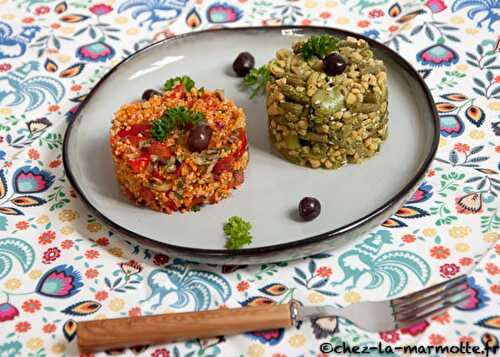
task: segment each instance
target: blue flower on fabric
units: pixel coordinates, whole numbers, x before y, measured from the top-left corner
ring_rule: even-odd
[[[13,188],[16,193],[37,193],[45,191],[53,184],[55,177],[48,172],[49,171],[42,170],[37,167],[24,166],[18,169],[17,169],[13,176]]]
[[[430,65],[434,67],[450,66],[457,63],[459,59],[458,54],[454,50],[447,46],[441,43],[437,43],[417,53],[416,57],[419,62],[426,65]]]
[[[114,57],[116,51],[110,46],[104,42],[98,41],[79,47],[76,52],[76,55],[79,59],[90,62],[104,62]]]
[[[5,158],[6,152],[2,150],[0,150],[0,160],[4,160]]]
[[[65,298],[70,297],[78,293],[83,285],[81,274],[71,266],[63,265],[58,265],[44,274],[38,283],[36,289],[36,293],[46,296],[56,298]]]
[[[363,35],[372,39],[378,39],[380,34],[381,33],[377,30],[373,29],[369,30],[368,30],[364,32],[363,31]]]

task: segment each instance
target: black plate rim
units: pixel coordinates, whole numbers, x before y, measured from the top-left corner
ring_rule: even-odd
[[[107,225],[129,237],[163,250],[169,254],[179,254],[185,257],[191,257],[215,261],[219,260],[257,257],[308,246],[332,239],[339,238],[349,232],[357,229],[385,212],[394,205],[398,204],[408,196],[424,178],[434,158],[438,148],[440,133],[439,117],[430,90],[413,66],[392,49],[372,39],[360,34],[334,27],[314,26],[273,26],[269,27],[244,27],[211,29],[186,33],[182,34],[153,43],[127,57],[114,67],[94,86],[85,99],[79,106],[66,130],[63,145],[63,163],[67,177],[80,198],[84,202],[94,215],[104,221]],[[110,75],[117,71],[122,65],[138,55],[158,46],[163,46],[175,41],[206,33],[221,32],[243,32],[252,30],[260,31],[273,30],[314,30],[335,33],[360,38],[368,42],[371,47],[375,47],[389,54],[422,88],[431,110],[434,128],[434,135],[430,150],[420,168],[407,185],[382,206],[357,220],[328,232],[290,242],[254,248],[245,248],[236,250],[192,248],[174,245],[154,240],[131,231],[117,224],[100,211],[86,198],[71,169],[68,151],[71,134],[77,117],[94,94]]]

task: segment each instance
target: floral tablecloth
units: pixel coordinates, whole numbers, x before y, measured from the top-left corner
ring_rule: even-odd
[[[421,345],[456,345],[467,342],[479,346],[498,344],[500,321],[500,199],[500,69],[498,0],[331,0],[281,1],[145,0],[108,1],[76,0],[0,0],[0,356],[78,356],[74,329],[80,320],[149,314],[285,302],[294,299],[304,304],[347,304],[402,295],[462,273],[470,273],[471,300],[445,313],[406,330],[368,335],[342,319],[333,318],[303,323],[296,328],[207,340],[123,350],[123,355],[166,356],[321,356],[319,345],[325,343],[365,346],[382,342],[384,346]],[[188,31],[225,26],[276,25],[281,24],[325,25],[350,29],[383,42],[400,53],[417,68],[432,90],[441,119],[441,138],[437,157],[427,178],[410,201],[380,227],[343,250],[296,261],[256,266],[208,266],[185,262],[131,244],[93,217],[76,197],[65,176],[61,160],[62,136],[76,109],[90,89],[114,64],[150,42]],[[345,255],[363,257],[364,265],[352,270]],[[193,292],[194,283],[204,285],[212,294],[203,298]],[[373,239],[380,234],[387,239]]]

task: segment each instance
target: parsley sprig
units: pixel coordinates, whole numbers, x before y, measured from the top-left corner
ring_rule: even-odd
[[[166,110],[161,118],[157,119],[152,122],[152,126],[151,133],[153,138],[158,141],[162,141],[169,133],[177,127],[182,125],[191,124],[197,124],[201,122],[205,119],[203,114],[199,112],[193,112],[189,110],[182,106],[174,108],[170,108]]]
[[[251,92],[250,98],[252,99],[256,96],[263,93],[267,82],[271,79],[271,75],[269,71],[265,65],[260,66],[262,67],[252,69],[243,79],[243,85],[249,88]]]
[[[174,84],[180,83],[184,85],[185,89],[189,92],[195,85],[195,83],[193,79],[192,79],[188,76],[183,75],[178,77],[168,79],[165,83],[163,88],[167,91],[172,89],[176,85]]]
[[[320,36],[314,36],[309,38],[302,46],[300,50],[305,60],[307,60],[314,56],[316,56],[322,59],[331,53],[338,49],[339,39],[333,36],[327,35],[322,35]]]
[[[228,238],[226,242],[225,247],[229,249],[238,249],[245,245],[250,244],[252,240],[252,236],[250,235],[250,231],[252,227],[250,223],[245,221],[241,217],[233,216],[229,218],[227,223],[225,223],[223,229],[226,236]]]

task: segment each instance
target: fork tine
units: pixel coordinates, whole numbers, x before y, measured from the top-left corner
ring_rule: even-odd
[[[453,296],[459,292],[465,291],[469,288],[467,282],[460,281],[451,287],[445,290],[437,291],[418,299],[415,299],[408,304],[401,304],[393,308],[394,314],[397,315],[408,315],[408,314],[432,304],[440,300]]]
[[[396,319],[396,329],[404,328],[410,326],[427,318],[438,314],[460,303],[465,301],[471,297],[468,293],[467,295],[460,298],[454,301],[443,301],[439,304],[435,304],[436,306],[443,305],[438,308],[432,310],[412,317],[411,318],[407,318],[400,320]]]
[[[450,280],[445,281],[427,288],[392,300],[391,303],[393,307],[395,307],[412,304],[417,300],[435,291],[440,291],[440,289],[448,287],[453,287],[467,280],[467,275],[461,275],[457,277]]]

